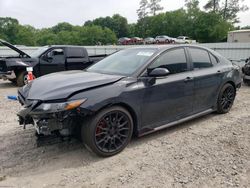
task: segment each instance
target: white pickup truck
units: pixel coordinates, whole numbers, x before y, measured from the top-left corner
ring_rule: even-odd
[[[180,36],[175,39],[175,43],[182,44],[192,44],[196,43],[196,40],[193,40],[186,36]]]

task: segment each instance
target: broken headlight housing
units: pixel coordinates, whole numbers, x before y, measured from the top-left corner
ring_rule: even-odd
[[[38,106],[34,109],[33,108],[32,113],[36,114],[39,113],[52,113],[64,111],[72,110],[78,107],[86,101],[88,99],[81,99],[79,100],[74,100],[65,102],[57,103],[43,103]]]

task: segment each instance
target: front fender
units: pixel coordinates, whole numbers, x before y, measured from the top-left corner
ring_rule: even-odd
[[[7,61],[6,63],[8,67],[27,67],[31,65],[29,64],[31,63],[20,60],[9,60],[11,61]]]

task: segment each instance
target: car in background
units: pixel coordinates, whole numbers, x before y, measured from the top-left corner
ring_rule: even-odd
[[[139,37],[132,37],[131,40],[131,44],[140,45],[138,44],[143,44],[143,39]]]
[[[196,40],[192,40],[190,37],[184,36],[178,36],[175,41],[175,43],[182,44],[192,44],[196,43]]]
[[[228,60],[209,48],[189,45],[169,45],[167,46],[153,46],[133,48],[122,50],[96,63],[85,70],[55,73],[37,79],[18,90],[18,100],[24,107],[18,114],[20,124],[33,124],[38,135],[44,136],[53,135],[68,136],[76,134],[81,137],[87,149],[101,156],[108,157],[121,152],[128,144],[133,135],[141,136],[202,116],[214,112],[222,114],[229,112],[234,102],[236,91],[241,85],[241,75],[239,67],[234,65]]]
[[[0,39],[0,44],[6,46],[15,51],[18,55],[14,56],[0,57],[0,79],[8,80],[14,83],[20,87],[28,83],[28,76],[27,67],[32,67],[33,71],[34,77],[38,78],[39,77],[47,74],[61,71],[72,70],[80,70],[84,69],[94,63],[106,57],[106,54],[98,55],[89,55],[85,47],[79,46],[63,45],[59,45],[45,46],[38,49],[31,54],[28,54],[23,51],[15,46],[5,41]]]
[[[155,42],[159,44],[162,43],[166,43],[167,44],[174,43],[174,39],[171,37],[164,35],[160,35],[162,36],[156,36],[155,41],[157,41]]]
[[[243,77],[243,81],[246,85],[250,86],[250,57],[246,59],[245,62],[246,63],[242,68]]]
[[[147,44],[155,44],[156,42],[156,40],[155,39],[151,37],[148,37],[144,39],[144,43]]]
[[[131,39],[127,37],[121,37],[123,38],[119,38],[118,43],[120,45],[130,45],[131,43]]]

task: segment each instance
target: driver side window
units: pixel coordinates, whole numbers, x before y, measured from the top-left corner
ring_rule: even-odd
[[[169,70],[170,74],[174,74],[184,72],[188,70],[187,62],[185,52],[183,48],[178,48],[180,49],[175,49],[167,52],[162,55],[157,59],[156,59],[154,63],[149,66],[149,71],[154,69],[157,68],[166,68]]]
[[[47,57],[49,61],[49,62],[56,63],[60,63],[64,58],[64,53],[63,49],[57,48],[59,49],[54,49],[47,53]]]

